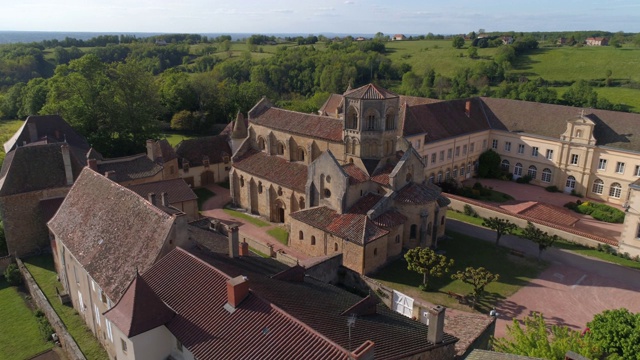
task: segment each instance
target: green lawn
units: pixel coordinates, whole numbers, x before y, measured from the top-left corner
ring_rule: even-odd
[[[536,276],[547,267],[547,263],[539,263],[532,259],[515,257],[509,254],[509,250],[504,248],[496,248],[493,244],[458,233],[448,231],[449,240],[439,243],[439,250],[444,250],[447,257],[455,260],[455,264],[449,273],[440,278],[434,278],[430,280],[429,291],[422,291],[417,288],[422,283],[422,275],[408,270],[406,262],[403,257],[393,262],[372,277],[384,284],[410,296],[420,298],[433,303],[464,310],[469,310],[469,306],[460,304],[454,299],[449,297],[446,292],[450,291],[464,295],[469,294],[472,290],[471,286],[460,281],[450,279],[452,274],[469,266],[476,267],[483,266],[492,272],[500,275],[499,281],[487,285],[484,299],[477,305],[480,311],[486,313],[493,307],[496,301],[510,296]]]
[[[0,145],[4,144],[10,138],[11,138],[24,122],[20,120],[0,120]],[[5,157],[4,148],[0,146],[0,167],[1,167]]]
[[[223,211],[232,216],[245,220],[250,223],[256,226],[261,227],[265,227],[270,225],[270,224],[248,214],[229,209],[223,209],[225,210]]]
[[[640,89],[636,89],[619,87],[593,87],[599,97],[605,98],[616,105],[618,103],[626,105],[630,107],[630,111],[635,112],[640,112]],[[569,89],[568,85],[563,87],[552,87],[558,94],[559,99]]]
[[[84,320],[81,318],[73,307],[61,304],[56,295],[56,287],[61,290],[62,286],[56,279],[56,273],[54,268],[53,259],[50,253],[36,257],[27,258],[24,262],[26,266],[58,315],[62,320],[70,333],[87,359],[108,359],[108,355],[85,324]]]
[[[0,359],[9,360],[23,360],[53,347],[53,343],[42,340],[36,319],[34,315],[25,302],[19,293],[16,287],[9,286],[4,277],[0,277],[0,345]]]
[[[170,144],[170,145],[174,147],[183,140],[185,140],[197,137],[197,136],[191,134],[175,133],[162,133],[161,137],[167,140]]]
[[[278,227],[274,227],[274,228],[267,231],[268,234],[272,237],[276,239],[276,240],[284,245],[288,245],[288,238],[289,234],[284,228]]]
[[[205,188],[199,188],[193,190],[196,195],[197,195],[198,199],[197,198],[198,208],[200,210],[202,210],[202,206],[206,200],[216,195],[215,193]]]
[[[554,244],[554,247],[567,250],[581,255],[595,258],[631,268],[640,270],[640,262],[627,259],[600,251],[594,248],[587,247],[582,245],[562,240]],[[470,216],[451,210],[447,210],[447,218],[456,220],[480,226],[482,227],[483,219]],[[515,235],[522,235],[522,229],[520,228],[516,231]]]

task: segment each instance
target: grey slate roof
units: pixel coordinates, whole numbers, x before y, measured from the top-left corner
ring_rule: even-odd
[[[98,161],[97,167],[99,173],[104,174],[108,171],[115,171],[115,181],[122,182],[144,178],[151,177],[162,171],[163,167],[155,162],[149,159],[146,154],[139,154],[137,155],[113,159],[106,159],[103,161]]]
[[[202,166],[204,157],[209,157],[209,164],[223,163],[224,157],[230,157],[232,152],[228,142],[228,135],[217,135],[215,136],[211,136],[189,139],[181,141],[176,147],[175,152],[178,158],[179,166],[182,166],[182,161],[186,159],[191,167]]]
[[[89,274],[100,286],[112,301],[118,301],[138,271],[144,273],[157,259],[173,226],[173,218],[151,204],[132,191],[85,167],[76,181],[56,214],[48,223],[49,229],[55,234],[57,241],[61,241]]]
[[[10,195],[27,192],[68,186],[66,183],[66,177],[61,149],[61,143],[53,143],[44,145],[22,146],[17,148],[7,154],[0,170],[0,196]],[[70,146],[70,157],[74,179],[80,174],[84,165],[81,158],[79,160],[75,153]]]
[[[166,192],[168,196],[168,200],[170,204],[193,200],[197,200],[197,196],[185,181],[181,178],[166,180],[127,186],[129,189],[146,199],[148,194],[152,193],[156,194],[158,202],[160,200],[160,194]]]

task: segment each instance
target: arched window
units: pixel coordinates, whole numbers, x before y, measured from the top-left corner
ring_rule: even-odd
[[[441,183],[442,181],[442,177],[443,175],[441,171],[437,174],[437,183]]]
[[[610,188],[609,196],[615,198],[620,198],[621,196],[621,192],[622,188],[620,184],[618,183],[613,183]]]
[[[375,115],[373,114],[371,114],[367,116],[367,130],[375,130]]]
[[[300,161],[304,161],[305,159],[305,153],[304,149],[300,148],[299,147],[298,154],[298,160]]]
[[[391,130],[395,129],[395,125],[393,111],[392,113],[391,111],[386,114],[385,127],[386,130]]]
[[[547,183],[551,182],[551,178],[552,172],[549,168],[545,168],[542,173],[542,178],[541,178],[543,182],[547,182]]]
[[[400,235],[396,235],[395,238],[395,243],[397,243],[395,244],[400,243]]]
[[[336,243],[334,243],[334,251],[337,252],[338,250],[338,244]]]
[[[533,165],[531,165],[528,170],[528,176],[529,176],[533,179],[535,179],[537,174],[537,168]]]
[[[582,136],[582,130],[578,129],[577,131],[576,129],[576,136],[577,138],[581,138]]]
[[[411,182],[412,180],[412,175],[409,171],[406,175],[406,182]]]
[[[604,188],[604,183],[602,180],[598,179],[596,179],[593,184],[592,191],[594,193],[599,194],[603,194]]]
[[[315,236],[311,236],[311,245],[315,245],[316,244],[316,240]]]
[[[447,169],[445,173],[445,180],[448,180],[450,177],[450,169]]]
[[[303,231],[299,231],[299,240],[303,240],[304,238],[304,236]]]
[[[330,198],[331,194],[331,191],[327,188],[325,188],[323,194],[324,194],[324,198]]]
[[[416,224],[412,224],[410,228],[410,239],[415,239],[417,235],[417,226]]]
[[[374,248],[373,255],[376,256],[377,256],[377,248]]]
[[[240,179],[240,186],[243,187],[244,187],[245,183],[244,178],[241,174]]]
[[[262,194],[263,190],[263,186],[261,181],[259,181],[258,184],[258,193]]]
[[[521,163],[516,163],[515,167],[514,165],[514,170],[513,174],[516,176],[522,176],[522,168],[523,168]]]
[[[508,160],[504,159],[501,163],[501,169],[508,172],[509,171],[510,163]]]
[[[347,126],[346,124],[347,129],[357,129],[358,127],[358,115],[354,108],[350,106],[349,111],[349,112],[347,116]]]
[[[430,175],[428,180],[430,183],[434,183],[435,177],[435,176],[432,172],[431,175]]]
[[[260,137],[258,137],[258,143],[260,150],[265,150],[266,148],[266,146],[264,138]]]
[[[277,147],[277,154],[280,155],[284,155],[284,144],[282,142],[278,142]]]
[[[465,166],[463,163],[460,167],[460,176],[463,177],[464,177],[465,173]]]
[[[453,178],[456,178],[458,173],[458,167],[456,166],[454,166],[453,171]]]
[[[299,202],[299,208],[302,209],[300,210],[305,209],[305,199],[302,197],[300,197]]]

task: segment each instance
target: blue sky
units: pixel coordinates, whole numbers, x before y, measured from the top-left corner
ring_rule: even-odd
[[[0,0],[0,30],[49,31],[225,33],[375,33],[380,31],[386,34],[467,33],[482,28],[488,31],[537,31],[594,30],[640,32],[640,0],[538,0],[534,1],[508,0],[469,1],[465,0],[392,0],[380,1],[348,0],[298,1],[268,0],[238,0],[234,1],[188,0]]]

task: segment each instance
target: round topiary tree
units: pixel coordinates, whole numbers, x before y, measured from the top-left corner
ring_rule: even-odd
[[[22,277],[20,272],[16,264],[11,264],[5,269],[4,274],[5,278],[9,284],[10,285],[12,286],[16,286],[22,283]]]
[[[501,172],[500,169],[501,158],[500,158],[499,154],[491,149],[489,149],[481,154],[479,157],[478,172],[478,177],[483,178],[495,178],[499,177]]]

